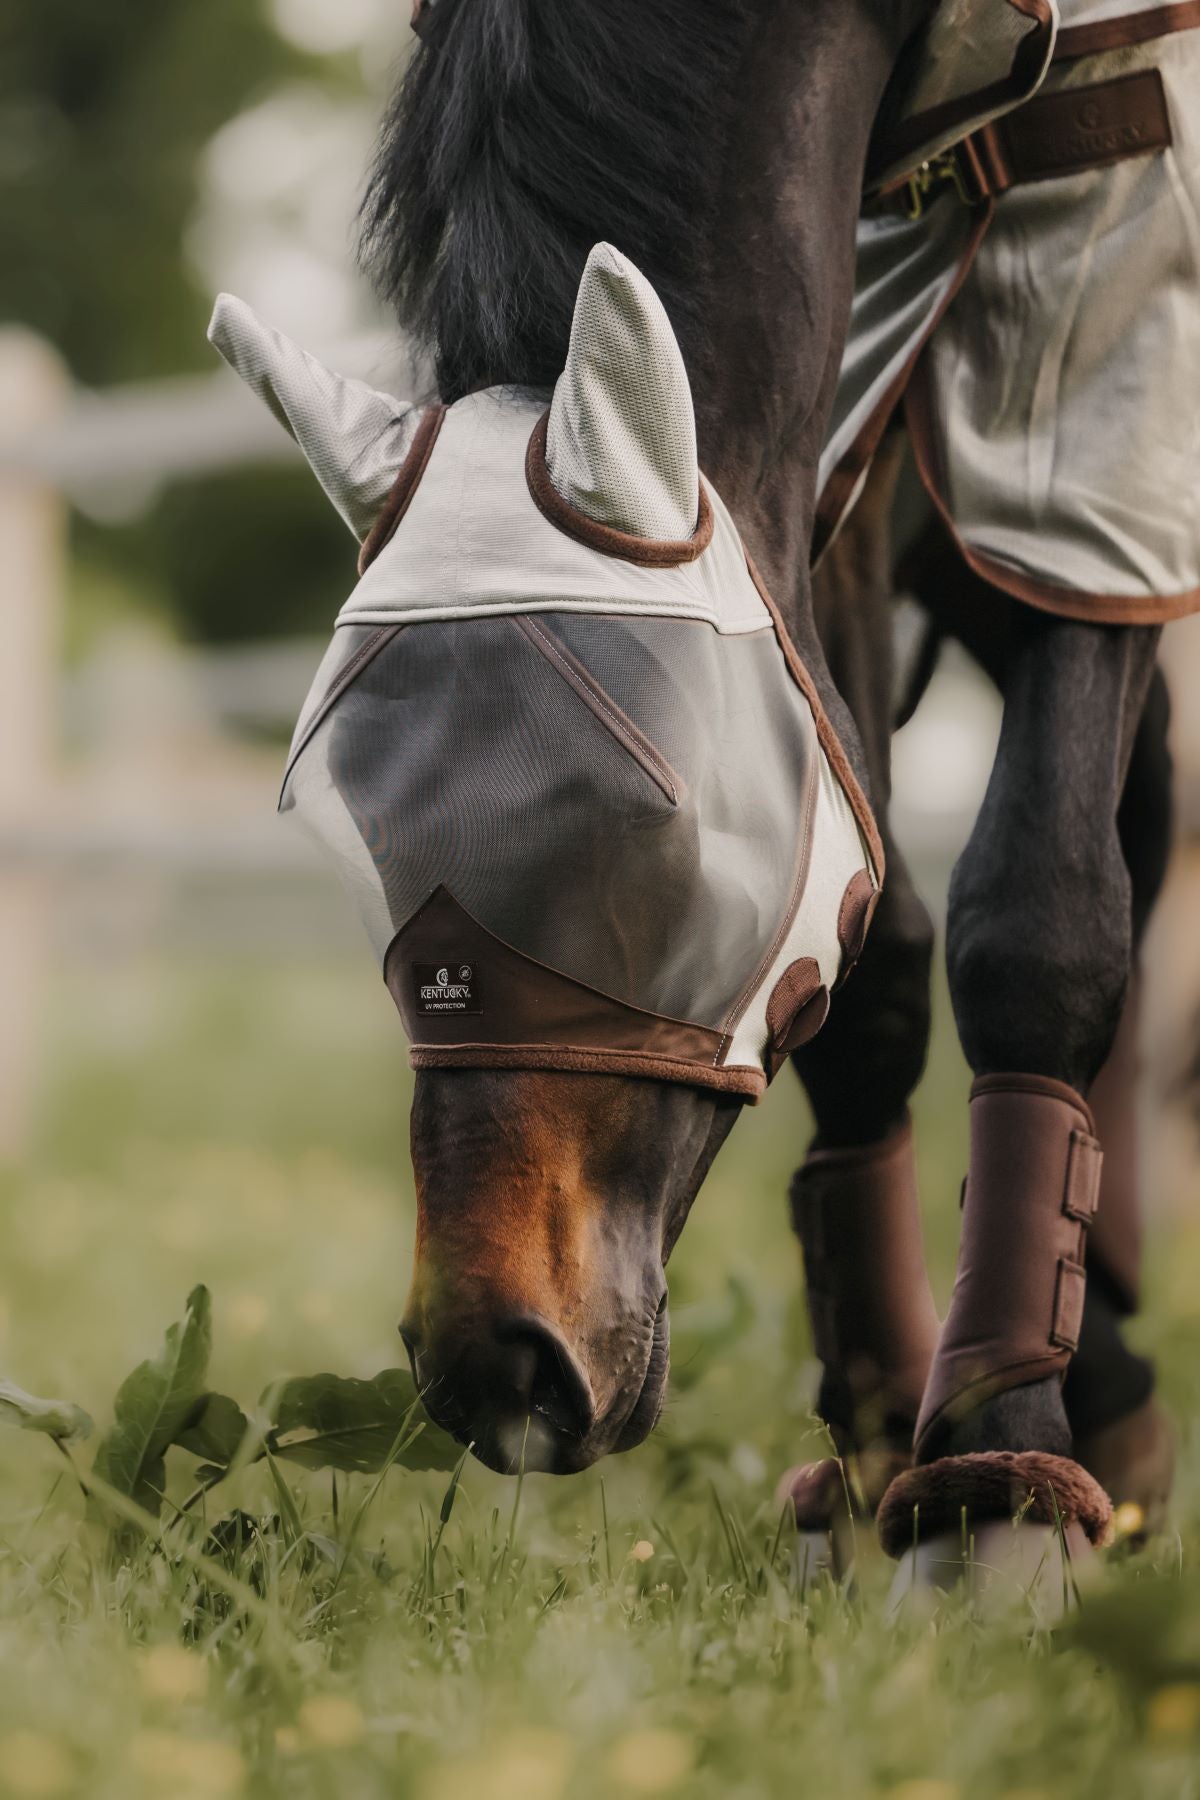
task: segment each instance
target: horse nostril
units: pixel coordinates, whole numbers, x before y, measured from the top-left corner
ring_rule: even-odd
[[[595,1422],[596,1407],[589,1381],[569,1346],[556,1330],[544,1320],[529,1316],[500,1323],[496,1329],[496,1338],[503,1347],[516,1400],[533,1420],[539,1420],[560,1434],[582,1440]]]

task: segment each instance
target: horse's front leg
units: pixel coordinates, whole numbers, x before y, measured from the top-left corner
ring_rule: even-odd
[[[1158,630],[1090,626],[1023,611],[1015,622],[1000,742],[985,801],[951,884],[947,938],[950,987],[962,1045],[976,1077],[971,1099],[971,1144],[957,1280],[916,1426],[917,1470],[895,1482],[880,1512],[880,1536],[897,1555],[917,1537],[960,1536],[964,1512],[976,1526],[1022,1513],[1051,1527],[1063,1521],[1095,1539],[1106,1527],[1108,1507],[1102,1492],[1073,1460],[1061,1386],[1083,1318],[1085,1236],[1099,1188],[1101,1150],[1085,1095],[1110,1050],[1125,997],[1132,957],[1131,882],[1118,828],[1118,809],[1153,670]]]

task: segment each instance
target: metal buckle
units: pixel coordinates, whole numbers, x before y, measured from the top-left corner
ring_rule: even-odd
[[[942,152],[922,164],[906,181],[903,208],[906,218],[918,221],[924,214],[928,197],[935,190],[949,183],[953,186],[961,203],[969,208],[976,203],[976,197],[971,194],[957,148]]]

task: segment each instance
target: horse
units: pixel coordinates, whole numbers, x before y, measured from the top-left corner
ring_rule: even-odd
[[[880,581],[858,571],[824,653],[810,574],[823,452],[829,440],[854,299],[856,231],[865,179],[879,190],[967,127],[1036,88],[1052,49],[1054,9],[1043,0],[976,0],[1003,28],[1004,76],[961,104],[896,109],[895,80],[939,22],[955,41],[962,6],[922,0],[611,0],[604,6],[555,0],[435,0],[389,115],[364,210],[363,258],[407,334],[432,349],[439,401],[415,429],[312,376],[298,435],[335,416],[357,451],[353,484],[317,467],[371,559],[394,543],[441,427],[483,393],[558,398],[594,244],[607,239],[647,277],[679,349],[706,486],[696,491],[670,454],[646,476],[666,518],[703,531],[704,499],[747,548],[755,585],[805,686],[825,758],[859,827],[862,866],[844,889],[835,956],[804,956],[762,1049],[768,1075],[789,1056],[807,1090],[818,1132],[794,1190],[811,1291],[827,1323],[821,1403],[851,1451],[883,1445],[878,1506],[891,1550],[957,1522],[964,1507],[986,1522],[1023,1513],[1084,1543],[1104,1537],[1110,1511],[1104,1491],[1073,1458],[1062,1384],[1083,1305],[1082,1247],[1102,1158],[1085,1095],[1108,1054],[1123,1003],[1131,954],[1129,875],[1115,821],[1154,673],[1156,629],[1025,615],[1013,621],[1004,665],[1005,725],[987,800],[954,880],[948,951],[958,1029],[977,1078],[965,1253],[949,1328],[940,1334],[899,1191],[909,1182],[908,1100],[924,1061],[930,947],[927,921],[887,832],[886,659],[872,656]],[[643,1440],[660,1414],[669,1358],[665,1267],[699,1187],[751,1091],[697,1076],[699,1056],[638,1065],[420,1053],[410,1128],[419,1211],[413,1284],[401,1331],[431,1412],[494,1466],[569,1472]],[[574,488],[573,528],[620,557],[649,535],[684,555],[678,523],[647,522],[608,459],[615,511],[602,481]],[[406,1006],[479,1013],[473,963],[434,930]],[[543,514],[562,520],[571,407],[561,408],[557,469],[531,436],[529,487]],[[877,1290],[884,1341],[838,1347],[838,1327],[864,1287]],[[353,741],[326,760],[360,829]],[[661,793],[671,773],[620,709],[616,721]],[[279,387],[261,374],[258,341],[245,360],[280,414]],[[603,706],[576,653],[567,672]],[[454,658],[424,671],[434,699]],[[359,662],[376,653],[369,635],[353,640]],[[827,988],[859,968],[829,1009]]]

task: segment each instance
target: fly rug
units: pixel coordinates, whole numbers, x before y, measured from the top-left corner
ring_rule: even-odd
[[[852,327],[822,469],[815,553],[839,561],[838,534],[864,488],[890,421],[900,407],[937,522],[907,561],[904,581],[985,664],[1005,692],[1004,729],[986,800],[952,884],[947,944],[952,1000],[975,1080],[959,1266],[949,1317],[940,1331],[924,1275],[912,1139],[903,1108],[922,1059],[901,1053],[881,1075],[895,1121],[875,1142],[818,1141],[793,1190],[825,1407],[852,1480],[832,1461],[792,1472],[785,1486],[815,1550],[849,1525],[848,1503],[876,1516],[885,1547],[904,1562],[900,1581],[957,1579],[969,1537],[978,1566],[1031,1571],[1063,1541],[1075,1556],[1109,1531],[1109,1490],[1157,1522],[1171,1481],[1171,1437],[1146,1365],[1123,1349],[1114,1321],[1136,1305],[1140,1251],[1135,1178],[1127,1153],[1133,1107],[1135,999],[1123,1003],[1134,951],[1162,875],[1169,821],[1162,685],[1152,677],[1158,627],[1200,604],[1200,5],[1060,0],[1061,19],[1020,104],[946,148],[927,140],[921,162],[878,160],[860,225]],[[861,1029],[908,1010],[923,1047],[928,999],[912,999],[912,912],[919,907],[874,791],[889,862],[889,886],[854,993]],[[886,714],[868,694],[857,714],[864,737],[887,734]],[[846,1029],[845,1064],[862,1050]]]

